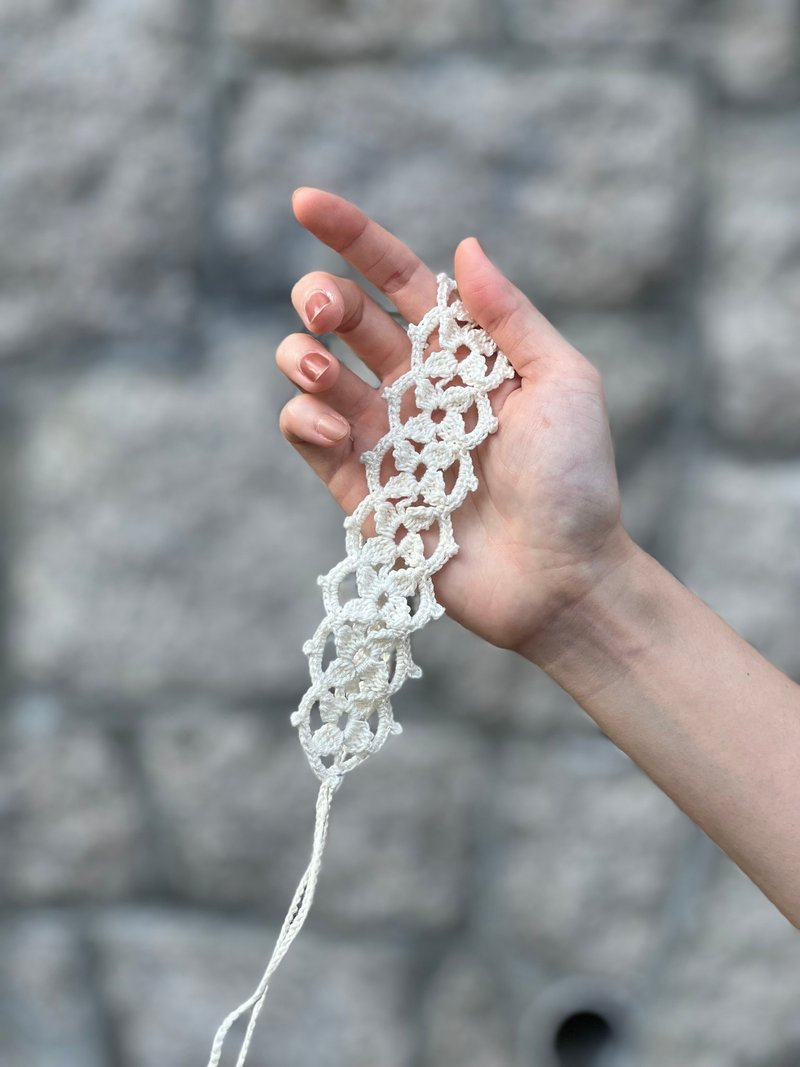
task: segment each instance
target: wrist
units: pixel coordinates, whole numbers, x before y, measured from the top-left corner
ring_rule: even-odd
[[[548,624],[518,647],[518,652],[544,671],[579,701],[613,683],[652,644],[657,616],[657,600],[654,590],[660,565],[634,542],[620,524],[610,538],[603,556],[583,565],[575,580],[571,597],[555,611]]]

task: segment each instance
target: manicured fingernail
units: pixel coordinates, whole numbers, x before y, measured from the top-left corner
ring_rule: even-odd
[[[328,293],[321,290],[315,290],[306,299],[304,306],[305,314],[309,323],[313,323],[322,310],[331,303],[331,298]]]
[[[327,414],[321,414],[318,419],[316,425],[317,432],[327,439],[333,442],[339,441],[349,434],[350,430],[349,423],[343,418],[339,416]]]
[[[299,364],[301,371],[306,378],[313,382],[318,381],[330,364],[330,360],[325,356],[317,352],[309,352],[300,359]]]

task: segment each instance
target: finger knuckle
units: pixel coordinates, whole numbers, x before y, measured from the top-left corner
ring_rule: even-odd
[[[406,288],[411,282],[418,269],[419,264],[414,261],[405,261],[394,267],[383,280],[380,287],[383,292],[388,295],[393,295]]]
[[[350,334],[357,330],[361,325],[363,321],[366,308],[366,296],[359,286],[355,286],[355,299],[349,305],[344,317],[336,329],[336,332],[340,334]]]

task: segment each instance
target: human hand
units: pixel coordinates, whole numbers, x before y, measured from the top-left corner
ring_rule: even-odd
[[[436,597],[453,619],[495,645],[535,656],[536,638],[636,550],[621,524],[619,493],[601,379],[595,368],[575,350],[488,259],[475,238],[466,238],[456,249],[454,274],[460,296],[471,316],[491,335],[517,372],[491,395],[500,426],[471,454],[480,485],[453,514],[453,531],[460,551],[433,577]],[[277,365],[302,392],[287,403],[280,414],[280,430],[317,473],[348,515],[368,492],[361,454],[374,446],[389,426],[381,390],[409,368],[410,343],[406,331],[352,280],[312,271],[293,286],[291,301],[308,328],[319,334],[335,332],[380,380],[376,388],[334,358],[319,340],[301,332],[288,335],[277,347]],[[300,224],[336,251],[391,300],[408,322],[417,322],[436,301],[436,276],[408,247],[346,200],[323,190],[301,187],[292,196],[293,211]],[[319,293],[330,300],[319,308]]]

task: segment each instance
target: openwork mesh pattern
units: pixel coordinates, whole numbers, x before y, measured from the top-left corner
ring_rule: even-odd
[[[298,728],[301,743],[317,777],[337,788],[344,774],[379,749],[390,734],[401,732],[392,715],[391,698],[407,678],[422,673],[411,657],[410,634],[444,612],[435,597],[432,576],[459,550],[453,538],[451,514],[477,486],[470,452],[498,427],[488,394],[515,372],[489,335],[472,321],[455,293],[456,282],[439,273],[437,303],[418,324],[407,327],[412,346],[410,369],[383,390],[388,406],[389,429],[372,451],[363,454],[369,493],[345,523],[347,556],[320,579],[326,616],[311,639],[302,647],[309,659],[311,684],[291,720]],[[355,577],[356,593],[348,597],[345,590]],[[421,534],[430,530],[427,551]],[[325,663],[326,651],[333,647],[336,653]],[[437,333],[434,350],[425,353]],[[386,475],[387,459],[393,470]]]
[[[382,747],[389,734],[401,732],[392,715],[391,698],[407,678],[421,675],[411,656],[410,634],[444,612],[435,597],[432,577],[458,550],[452,531],[452,513],[478,485],[470,453],[497,427],[488,394],[515,372],[488,334],[472,321],[456,293],[456,283],[445,274],[437,275],[437,302],[418,324],[408,326],[411,349],[410,369],[384,390],[390,427],[373,450],[363,454],[369,493],[345,521],[347,557],[320,579],[326,615],[313,637],[302,646],[309,659],[311,684],[291,719],[314,772],[320,780],[311,860],[299,883],[263,978],[251,996],[224,1019],[213,1041],[208,1067],[218,1067],[226,1034],[242,1015],[251,1012],[236,1064],[243,1067],[271,977],[305,921],[313,899],[326,839],[332,799],[345,773]],[[355,593],[348,596],[346,590],[355,581]]]

